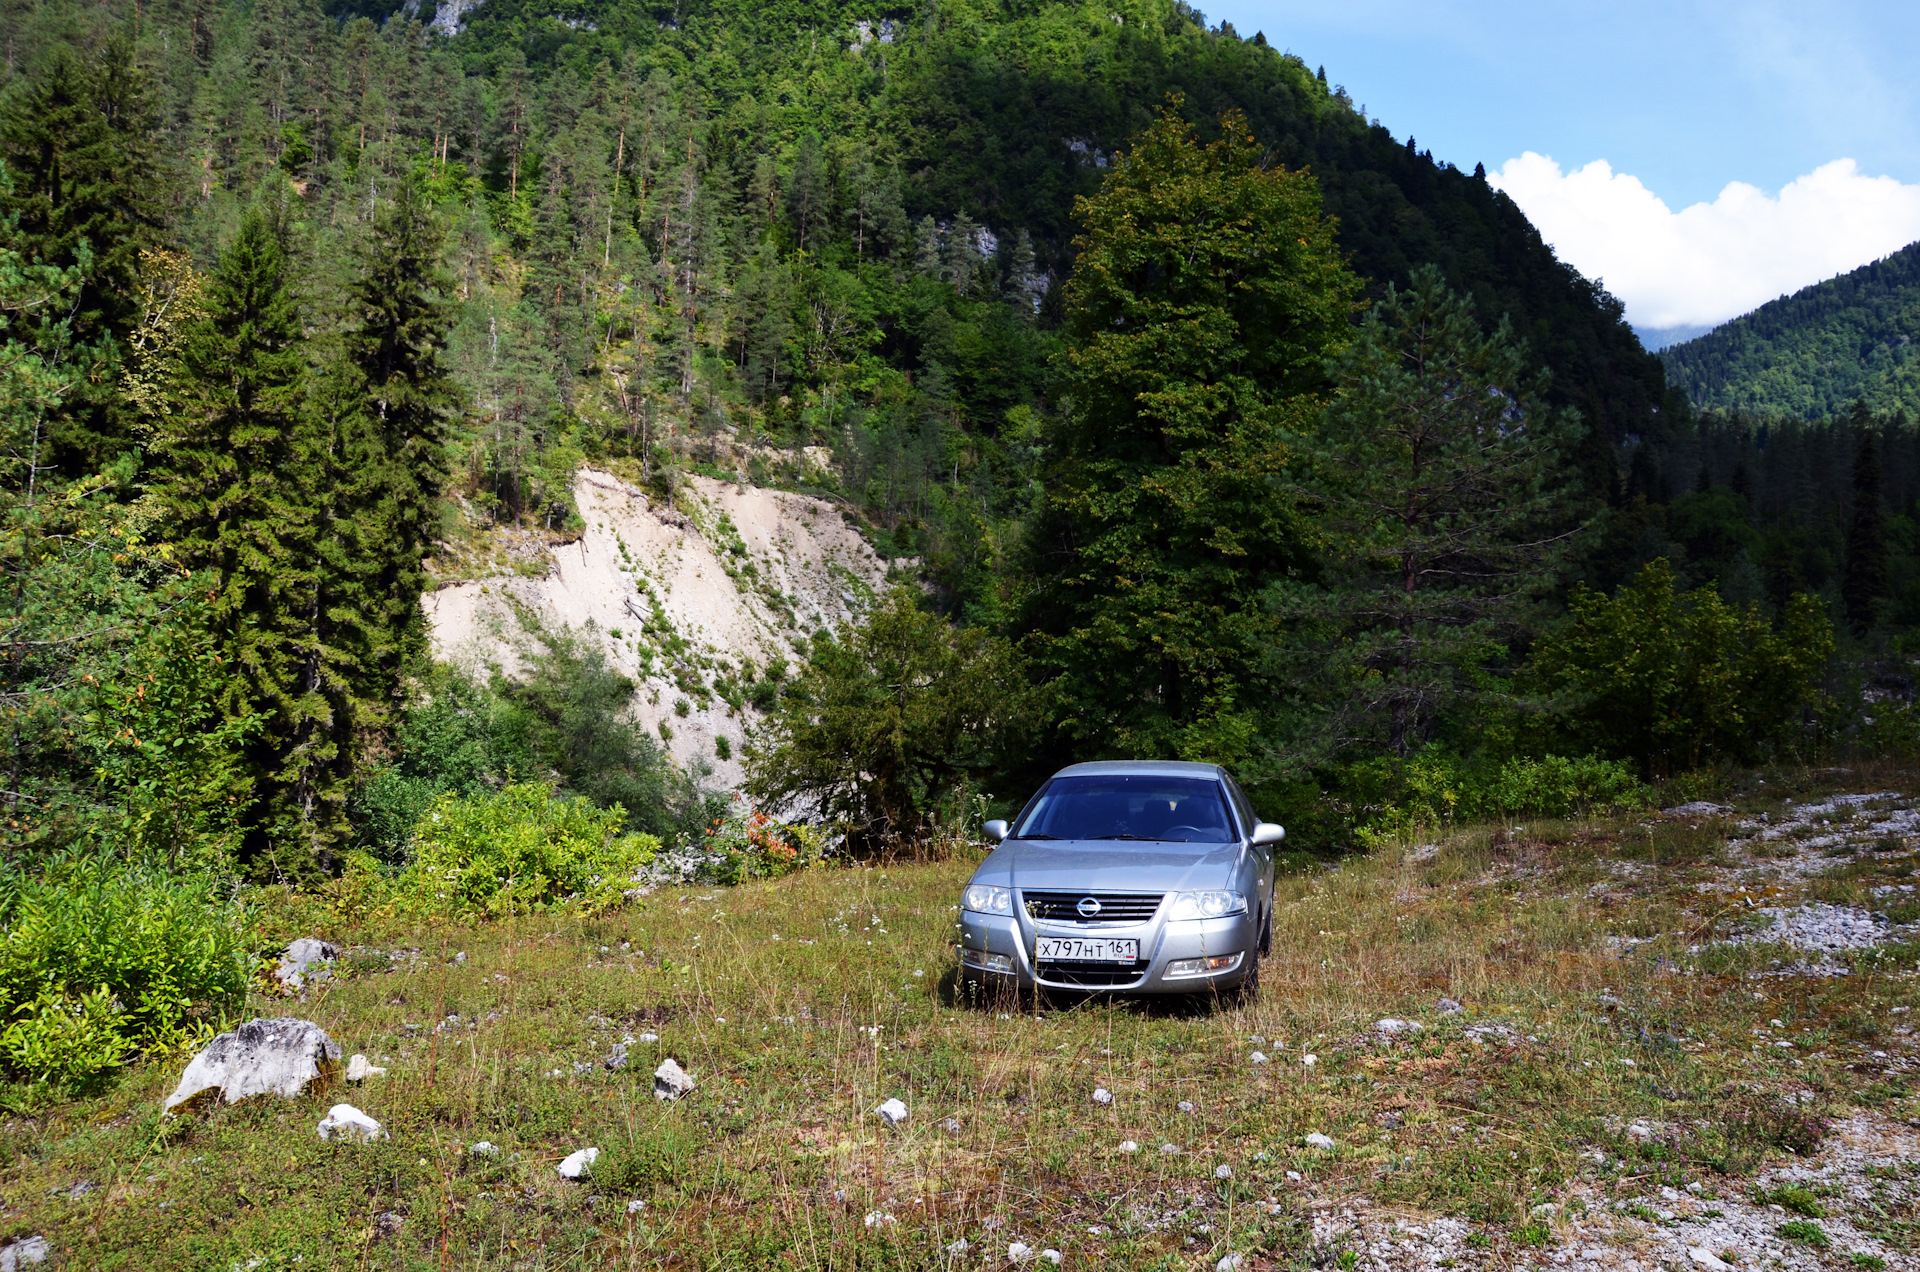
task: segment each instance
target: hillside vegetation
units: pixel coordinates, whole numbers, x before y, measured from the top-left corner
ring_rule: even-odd
[[[1881,414],[1901,410],[1920,417],[1920,262],[1920,242],[1867,265],[1770,302],[1699,337],[1663,349],[1659,355],[1673,384],[1684,391],[1696,406],[1772,419],[1817,420],[1842,415],[1858,400]]]

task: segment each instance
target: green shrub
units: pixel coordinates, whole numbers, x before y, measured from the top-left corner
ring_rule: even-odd
[[[619,805],[601,810],[582,798],[557,798],[545,786],[521,783],[495,792],[441,796],[416,826],[410,863],[398,881],[400,903],[412,911],[502,916],[566,904],[592,912],[619,904],[637,869],[652,861],[660,846],[653,836],[621,834],[627,815]]]
[[[1811,1220],[1801,1219],[1789,1221],[1778,1226],[1776,1234],[1786,1239],[1804,1242],[1811,1245],[1824,1248],[1830,1244],[1830,1238],[1819,1224]]]
[[[1647,807],[1654,793],[1637,779],[1628,763],[1591,756],[1571,757],[1552,755],[1514,757],[1497,766],[1468,762],[1436,746],[1405,760],[1381,757],[1351,765],[1342,774],[1342,787],[1351,807],[1359,838],[1364,842],[1378,842],[1409,833],[1417,827],[1522,816],[1563,817],[1578,813]]]
[[[774,877],[818,863],[823,855],[827,835],[821,827],[803,824],[781,824],[754,808],[744,796],[736,796],[723,816],[713,822],[703,849],[720,857],[707,871],[716,882],[732,885],[750,877]]]
[[[99,857],[58,861],[33,876],[13,872],[0,881],[0,918],[6,925],[0,941],[0,1055],[10,1069],[39,1080],[81,1083],[140,1052],[182,1050],[217,1032],[243,1004],[253,961],[244,948],[240,914],[212,877],[175,878],[160,870]]]

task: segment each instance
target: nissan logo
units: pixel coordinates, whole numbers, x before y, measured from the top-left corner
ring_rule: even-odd
[[[1076,905],[1077,912],[1085,919],[1091,919],[1100,913],[1103,907],[1095,897],[1089,896],[1082,898]]]

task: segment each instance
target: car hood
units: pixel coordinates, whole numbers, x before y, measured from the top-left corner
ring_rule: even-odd
[[[1003,842],[974,873],[973,882],[1031,890],[1093,890],[1163,892],[1231,886],[1242,850],[1239,844],[1186,844],[1143,841],[1076,841],[1042,842],[1010,840]]]

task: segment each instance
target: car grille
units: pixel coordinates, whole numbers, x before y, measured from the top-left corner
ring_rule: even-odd
[[[1076,963],[1072,964],[1040,963],[1037,969],[1039,979],[1049,984],[1085,987],[1105,987],[1130,984],[1140,979],[1146,974],[1147,968],[1145,962],[1133,965]]]
[[[1022,894],[1029,915],[1038,920],[1105,924],[1138,923],[1149,919],[1157,912],[1164,894],[1143,894],[1069,891],[1027,891]],[[1077,907],[1088,896],[1098,902],[1101,908],[1091,917],[1082,915]]]

